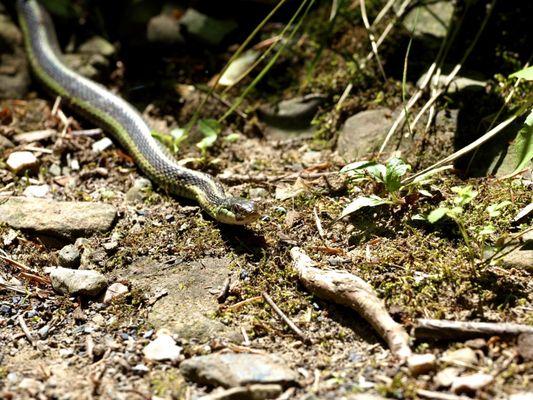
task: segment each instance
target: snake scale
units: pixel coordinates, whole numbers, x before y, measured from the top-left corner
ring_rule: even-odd
[[[78,74],[64,64],[54,28],[49,13],[35,0],[17,0],[17,11],[24,39],[26,51],[33,71],[38,80],[54,95],[59,96],[73,108],[111,134],[133,158],[138,167],[153,181],[170,193],[194,200],[212,217],[221,223],[243,225],[252,222],[259,216],[257,205],[253,201],[242,198],[228,196],[220,183],[208,174],[182,167],[176,161],[169,151],[152,136],[152,131],[137,110],[122,98],[108,91],[105,87]]]

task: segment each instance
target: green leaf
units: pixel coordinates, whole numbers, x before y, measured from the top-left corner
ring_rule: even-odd
[[[206,150],[214,144],[222,128],[220,123],[216,120],[212,119],[204,119],[198,121],[198,128],[204,137],[196,146],[205,154]]]
[[[427,217],[428,222],[432,223],[433,224],[440,220],[441,219],[446,215],[447,215],[450,210],[450,209],[443,207],[442,208],[438,208],[430,212],[430,213]]]
[[[389,192],[394,192],[398,191],[401,187],[401,177],[405,175],[410,168],[411,167],[399,158],[394,157],[389,160],[386,165],[386,171],[384,177],[384,183],[386,187]]]
[[[361,160],[363,161],[358,161],[345,165],[340,171],[340,173],[346,173],[351,171],[360,170],[372,165],[373,165],[377,164],[373,161]]]
[[[486,208],[486,210],[491,218],[493,218],[497,217],[501,215],[501,211],[500,210],[512,204],[512,202],[507,200],[504,201],[499,203],[491,205]]]
[[[224,141],[230,143],[234,143],[238,141],[240,139],[241,135],[237,133],[232,133],[228,135],[224,138]]]
[[[515,139],[515,146],[517,150],[517,154],[519,155],[519,162],[513,173],[513,174],[522,170],[526,168],[533,158],[533,111],[532,109],[529,115],[528,115],[522,128]]]
[[[340,218],[344,218],[346,216],[354,213],[360,209],[364,207],[374,207],[386,204],[392,204],[392,202],[374,195],[366,197],[367,196],[359,197],[352,201],[349,205],[345,207],[341,214]]]
[[[386,174],[386,168],[384,165],[380,164],[375,164],[365,168],[366,172],[376,181],[384,183],[384,181]]]
[[[519,78],[524,79],[528,81],[532,81],[533,79],[533,65],[529,67],[525,68],[514,73],[509,76],[511,78]]]
[[[486,236],[491,234],[495,232],[496,231],[495,227],[491,224],[486,224],[488,225],[483,226],[481,230],[477,233],[481,236]]]
[[[463,186],[462,187],[458,186],[450,188],[452,191],[458,195],[452,200],[455,204],[461,207],[469,203],[477,196],[478,192],[474,191],[471,185]]]

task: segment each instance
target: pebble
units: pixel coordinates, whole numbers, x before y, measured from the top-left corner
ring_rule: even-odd
[[[24,197],[44,198],[49,194],[50,190],[50,186],[45,184],[41,185],[31,185],[27,186],[23,192]]]
[[[95,153],[100,153],[104,151],[113,145],[113,143],[110,138],[105,137],[97,141],[92,144],[92,151]]]
[[[518,353],[526,362],[533,361],[533,334],[529,333],[523,333],[519,335],[517,342],[517,347]]]
[[[89,236],[95,233],[105,232],[111,229],[117,215],[116,208],[107,204],[95,202],[73,202],[67,201],[63,202],[46,199],[18,197],[12,197],[0,204],[0,222],[8,225],[15,229],[26,230],[36,233],[72,241],[78,237]]]
[[[0,152],[6,149],[14,147],[14,144],[8,139],[5,136],[1,135],[0,136]]]
[[[94,296],[100,293],[107,285],[107,280],[104,275],[97,271],[91,270],[77,270],[59,267],[51,269],[50,276],[53,288],[60,293],[67,295],[79,295]]]
[[[31,396],[35,396],[39,393],[44,389],[44,384],[41,382],[37,380],[30,378],[23,378],[20,382],[18,386],[19,389],[27,391]]]
[[[38,160],[35,155],[31,152],[27,151],[17,151],[10,154],[6,162],[7,165],[10,170],[15,173],[22,173],[26,171],[36,171],[39,164]]]
[[[126,193],[125,198],[127,202],[140,202],[144,200],[149,192],[152,190],[152,185],[151,181],[145,178],[139,178],[134,181],[132,186]]]
[[[270,384],[280,384],[283,386],[295,384],[298,378],[298,374],[286,366],[286,364],[271,356],[259,354],[233,353],[226,353],[224,354],[214,354],[196,357],[183,361],[180,366],[181,373],[187,378],[197,383],[219,386],[230,387],[242,386],[255,383]]]
[[[178,360],[183,347],[177,346],[173,338],[168,334],[161,331],[157,333],[157,337],[151,342],[143,349],[143,354],[148,360],[157,361],[169,360],[174,362]]]
[[[45,325],[38,330],[38,334],[40,338],[44,340],[45,339],[47,338],[50,330],[50,326],[49,325]]]
[[[492,375],[481,373],[476,373],[474,374],[466,375],[456,378],[453,382],[451,387],[451,391],[456,394],[467,393],[474,393],[478,390],[490,384],[494,379]]]
[[[76,245],[66,245],[59,251],[58,258],[60,266],[67,268],[73,268],[75,269],[79,267],[81,258],[80,251]]]
[[[184,41],[180,30],[179,22],[172,15],[162,14],[152,17],[149,21],[147,27],[147,38],[149,42],[157,43],[170,44],[180,43]]]
[[[461,372],[461,369],[454,367],[447,367],[437,373],[434,378],[434,382],[440,387],[449,387]]]
[[[252,188],[250,189],[249,190],[249,195],[251,199],[262,199],[268,197],[268,192],[266,189],[262,188]]]
[[[435,369],[436,363],[436,358],[434,354],[428,353],[426,354],[415,354],[409,357],[407,361],[408,368],[413,376],[418,376],[418,375],[427,373]]]
[[[133,367],[132,366],[132,371],[140,375],[143,375],[150,371],[148,367],[143,364],[138,364]]]
[[[107,288],[107,289],[105,293],[103,302],[107,304],[111,303],[112,301],[121,297],[130,292],[127,286],[123,284],[117,282],[112,284]]]
[[[94,36],[79,46],[78,50],[80,53],[93,54],[99,54],[103,56],[108,57],[115,53],[115,47],[105,39],[100,36]]]
[[[442,361],[449,363],[457,363],[463,365],[473,365],[477,364],[478,358],[476,353],[470,347],[467,347],[455,350],[448,351],[442,356]]]

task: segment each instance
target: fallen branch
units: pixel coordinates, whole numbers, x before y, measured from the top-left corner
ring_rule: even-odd
[[[419,338],[448,339],[469,338],[483,336],[491,336],[495,335],[502,336],[516,336],[523,333],[533,333],[533,326],[511,323],[470,322],[466,322],[447,320],[423,319],[418,319],[414,331],[414,337]]]
[[[368,283],[357,276],[347,272],[331,270],[322,270],[315,267],[316,263],[298,248],[294,247],[290,251],[293,261],[293,266],[298,273],[300,282],[311,292],[321,298],[352,308],[368,321],[377,332],[387,343],[393,355],[403,362],[412,354],[409,345],[409,336],[403,327],[392,319],[382,302]]]

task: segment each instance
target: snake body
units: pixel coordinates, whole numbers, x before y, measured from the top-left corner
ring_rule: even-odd
[[[173,194],[195,200],[207,213],[220,222],[231,224],[248,224],[258,217],[256,206],[252,201],[242,198],[228,196],[220,183],[207,174],[180,166],[168,150],[153,137],[151,129],[137,110],[122,98],[108,91],[105,87],[78,74],[64,64],[51,18],[44,8],[35,0],[17,0],[17,11],[24,38],[26,50],[33,72],[49,91],[67,101],[70,106],[83,114],[113,136],[133,158],[138,167],[154,182]]]

